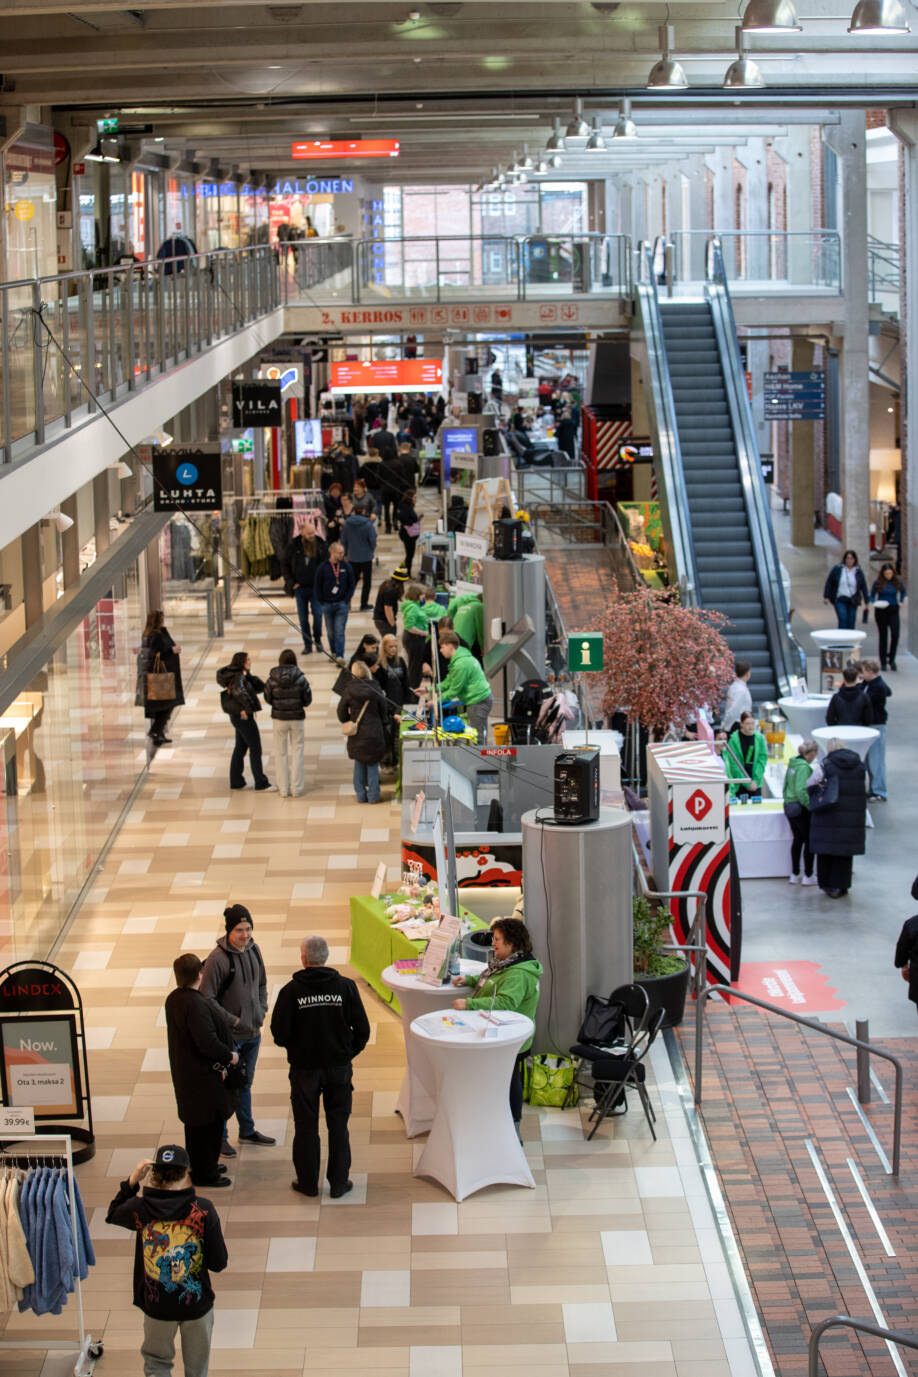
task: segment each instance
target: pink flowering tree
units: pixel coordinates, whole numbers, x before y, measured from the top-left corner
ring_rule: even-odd
[[[719,612],[685,607],[646,587],[630,592],[619,590],[614,584],[612,600],[597,624],[604,637],[604,669],[598,676],[603,689],[602,708],[607,715],[624,710],[631,725],[639,724],[653,736],[661,736],[671,722],[680,725],[694,717],[696,710],[706,705],[715,708],[733,677],[733,656],[720,630],[729,620]]]

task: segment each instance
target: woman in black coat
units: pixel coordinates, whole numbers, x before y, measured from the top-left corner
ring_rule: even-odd
[[[347,737],[347,755],[354,763],[353,780],[357,802],[380,803],[380,786],[379,765],[386,753],[387,700],[382,690],[372,677],[368,665],[358,660],[351,666],[351,678],[344,688],[337,709],[337,715],[340,723],[351,722],[358,724],[356,732]]]
[[[819,886],[829,897],[839,898],[848,892],[852,882],[853,856],[865,854],[866,847],[866,767],[856,752],[847,748],[837,739],[833,739],[823,760],[816,764],[806,786],[811,792],[810,850],[817,856],[817,879]],[[818,802],[824,780],[828,789],[834,792],[837,784],[837,800],[827,808],[819,808]]]
[[[163,610],[149,612],[143,634],[139,659],[140,685],[145,717],[150,720],[149,735],[154,745],[170,744],[171,740],[165,733],[169,718],[174,709],[184,703],[180,664],[180,650],[165,627]],[[163,670],[175,675],[175,696],[170,700],[150,699],[147,695],[147,674],[153,672],[157,655],[161,658]]]
[[[178,1114],[185,1129],[185,1145],[190,1159],[192,1179],[196,1186],[222,1187],[231,1182],[219,1172],[219,1156],[225,1122],[233,1110],[232,1097],[226,1086],[226,1067],[238,1062],[227,1017],[219,1005],[200,994],[204,964],[192,953],[183,953],[172,963],[178,988],[164,1002],[170,1067]]]
[[[420,532],[420,519],[415,507],[416,493],[414,489],[409,489],[402,493],[397,512],[398,526],[398,533],[403,545],[405,553],[404,564],[410,579],[416,545]]]

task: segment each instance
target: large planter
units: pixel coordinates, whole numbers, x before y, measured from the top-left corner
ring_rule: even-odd
[[[662,1027],[674,1027],[681,1023],[684,1015],[685,1005],[692,967],[686,962],[680,970],[666,975],[652,975],[634,974],[634,982],[645,990],[649,998],[651,1018],[660,1008],[664,1010],[666,1015]]]

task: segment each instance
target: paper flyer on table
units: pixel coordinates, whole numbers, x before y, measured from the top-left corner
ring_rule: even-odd
[[[437,928],[428,942],[428,946],[422,958],[418,977],[426,983],[436,985],[441,984],[445,974],[450,948],[454,941],[458,939],[460,931],[460,920],[452,915],[443,915]]]

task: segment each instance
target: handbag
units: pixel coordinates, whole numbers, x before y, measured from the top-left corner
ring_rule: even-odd
[[[823,811],[833,806],[838,802],[839,794],[839,782],[836,774],[823,779],[811,792],[810,812],[816,812]]]
[[[368,705],[368,700],[364,702],[356,720],[342,723],[340,727],[342,734],[346,737],[356,736],[360,722]]]
[[[795,819],[801,817],[804,812],[804,807],[799,801],[793,800],[784,801],[783,812],[788,819]]]
[[[164,670],[161,655],[157,654],[154,659],[152,671],[148,672],[145,680],[146,696],[148,700],[156,702],[164,702],[173,700],[176,696],[175,673]]]
[[[420,524],[418,521],[404,527],[405,533],[409,538],[417,538],[420,534]]]
[[[578,1103],[579,1092],[575,1079],[575,1067],[571,1056],[542,1054],[533,1057],[531,1063],[527,1061],[524,1076],[524,1098],[530,1105],[562,1108],[573,1107]]]
[[[587,997],[583,1021],[577,1036],[577,1043],[600,1047],[609,1047],[624,1036],[625,1026],[623,1006],[618,1002],[610,1002],[592,994]]]
[[[247,1067],[241,1059],[235,1064],[230,1064],[226,1070],[225,1085],[230,1092],[237,1094],[249,1086],[249,1077]]]

